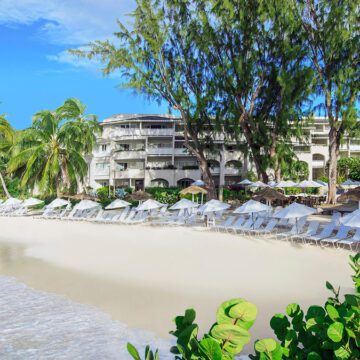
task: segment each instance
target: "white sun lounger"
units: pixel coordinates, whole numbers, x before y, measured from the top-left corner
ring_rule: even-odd
[[[251,224],[250,228],[246,229],[242,229],[240,230],[244,233],[248,233],[250,235],[252,231],[254,231],[259,230],[264,223],[265,222],[265,218],[264,217],[260,217],[256,219],[256,221]]]
[[[341,225],[338,230],[338,232],[334,236],[327,238],[324,239],[320,241],[320,244],[326,246],[331,244],[334,246],[336,245],[334,244],[341,240],[344,240],[349,237],[349,232],[351,229],[351,227],[343,225]]]
[[[300,240],[303,242],[306,237],[314,236],[317,233],[320,226],[320,222],[318,221],[311,221],[308,226],[307,231],[302,234],[296,234],[291,237],[291,241]]]
[[[357,228],[354,235],[351,237],[350,238],[338,241],[336,244],[337,247],[341,247],[341,245],[348,245],[351,251],[357,250],[360,245],[360,228]]]
[[[309,236],[304,239],[307,243],[310,242],[310,243],[314,242],[316,244],[320,242],[322,240],[331,236],[331,235],[334,231],[336,227],[336,225],[335,224],[331,222],[332,223],[327,224],[318,235]]]
[[[297,225],[296,222],[289,231],[275,234],[277,240],[282,239],[288,240],[286,239],[290,238],[295,235],[301,234],[306,223],[306,218],[301,218],[297,221]]]
[[[234,216],[230,216],[222,223],[214,226],[213,228],[218,231],[225,230],[231,226],[236,220],[236,217]]]
[[[240,216],[235,222],[234,224],[226,228],[226,231],[234,231],[232,232],[236,233],[236,230],[240,228],[244,223],[245,222],[245,218],[242,216]]]
[[[278,225],[278,219],[271,219],[264,228],[256,230],[250,230],[252,234],[257,235],[263,235],[272,233],[277,225]]]
[[[254,223],[253,219],[252,218],[248,218],[250,219],[247,219],[243,225],[238,227],[235,231],[235,233],[240,232],[245,232],[246,230],[250,230],[252,227]]]

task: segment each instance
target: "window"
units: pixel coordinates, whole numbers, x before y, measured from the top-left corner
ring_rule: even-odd
[[[106,152],[107,150],[107,144],[101,144],[100,148],[102,152]]]
[[[99,170],[104,170],[108,168],[109,168],[109,163],[96,163],[96,169]]]

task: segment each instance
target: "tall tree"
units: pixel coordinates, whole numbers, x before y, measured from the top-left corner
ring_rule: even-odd
[[[157,0],[137,0],[137,8],[132,14],[133,22],[131,31],[119,22],[120,31],[115,34],[118,41],[117,45],[107,41],[97,41],[91,44],[89,51],[73,51],[74,54],[91,58],[99,56],[105,64],[104,73],[108,74],[114,71],[120,71],[125,82],[124,86],[138,91],[160,102],[164,101],[179,113],[184,129],[184,143],[187,149],[196,157],[204,181],[208,188],[208,198],[216,198],[216,193],[214,181],[207,160],[207,152],[218,150],[213,142],[217,128],[214,124],[214,105],[217,90],[212,79],[212,75],[205,58],[194,42],[195,30],[194,10],[187,1],[174,2],[167,1],[163,4]]]
[[[274,167],[276,178],[280,178],[282,156],[289,157],[293,155],[292,140],[301,137],[302,119],[304,109],[303,104],[309,97],[309,86],[311,79],[311,70],[302,61],[305,55],[302,39],[292,35],[297,32],[299,25],[293,20],[286,1],[272,0],[267,1],[259,0],[240,1],[236,0],[223,1],[219,0],[197,0],[197,10],[199,14],[200,24],[197,30],[199,43],[206,55],[220,91],[221,117],[229,120],[238,122],[244,139],[250,150],[249,154],[254,164],[258,175],[264,182],[268,181],[267,168]]]
[[[308,60],[311,64],[316,74],[316,86],[317,94],[323,98],[323,106],[330,126],[329,137],[329,180],[328,203],[336,203],[337,162],[340,146],[345,134],[351,135],[357,132],[359,111],[356,106],[359,99],[360,81],[360,20],[359,16],[360,10],[360,0],[354,0],[292,0],[294,17],[301,25],[304,35],[304,39],[309,49]]]
[[[0,157],[4,158],[7,157],[8,153],[11,148],[13,144],[14,135],[14,131],[8,121],[6,119],[4,114],[0,115]],[[0,168],[0,182],[4,192],[7,197],[10,198],[11,196],[7,188],[4,177],[2,173],[3,169]]]
[[[21,186],[33,189],[36,185],[42,193],[46,195],[59,194],[63,191],[76,191],[78,184],[83,182],[87,172],[87,164],[84,157],[92,148],[95,143],[97,127],[95,116],[90,116],[88,121],[83,112],[86,108],[76,99],[69,99],[60,107],[54,111],[45,110],[34,114],[32,127],[26,130],[15,146],[10,160],[8,164],[8,172],[14,172],[22,168]]]

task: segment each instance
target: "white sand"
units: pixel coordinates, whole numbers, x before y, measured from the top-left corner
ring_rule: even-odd
[[[188,307],[195,307],[201,327],[206,328],[214,321],[216,308],[222,301],[235,297],[242,297],[257,304],[259,312],[257,321],[251,332],[254,339],[272,334],[268,323],[272,314],[284,311],[287,304],[295,301],[306,307],[313,303],[323,304],[329,292],[325,288],[325,281],[329,280],[336,286],[341,286],[343,292],[351,291],[351,270],[348,264],[349,251],[317,248],[313,246],[296,245],[269,239],[244,238],[240,236],[186,228],[162,228],[143,225],[109,225],[25,218],[0,218],[0,239],[4,244],[24,244],[25,258],[0,269],[0,273],[14,276],[36,288],[65,295],[77,301],[95,305],[110,313],[114,317],[130,325],[152,331],[164,337],[173,326],[170,320]]]

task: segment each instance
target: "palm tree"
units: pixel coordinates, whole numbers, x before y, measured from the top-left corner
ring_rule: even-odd
[[[96,132],[98,128],[96,117],[92,115],[84,116],[85,108],[78,99],[68,99],[63,105],[54,111],[45,110],[34,114],[32,127],[25,131],[22,137],[15,147],[8,165],[8,171],[12,173],[23,168],[20,186],[33,188],[37,186],[42,193],[46,195],[60,194],[62,190],[76,191],[78,184],[82,183],[87,173],[87,164],[84,156],[91,152],[96,142]],[[77,107],[79,112],[74,111]],[[77,104],[76,108],[73,104]]]
[[[1,160],[5,158],[10,150],[13,144],[14,136],[14,131],[9,123],[6,119],[4,114],[0,114],[0,154]],[[0,168],[0,181],[4,192],[7,197],[10,198],[11,196],[7,188],[4,178],[2,174],[2,168]]]

